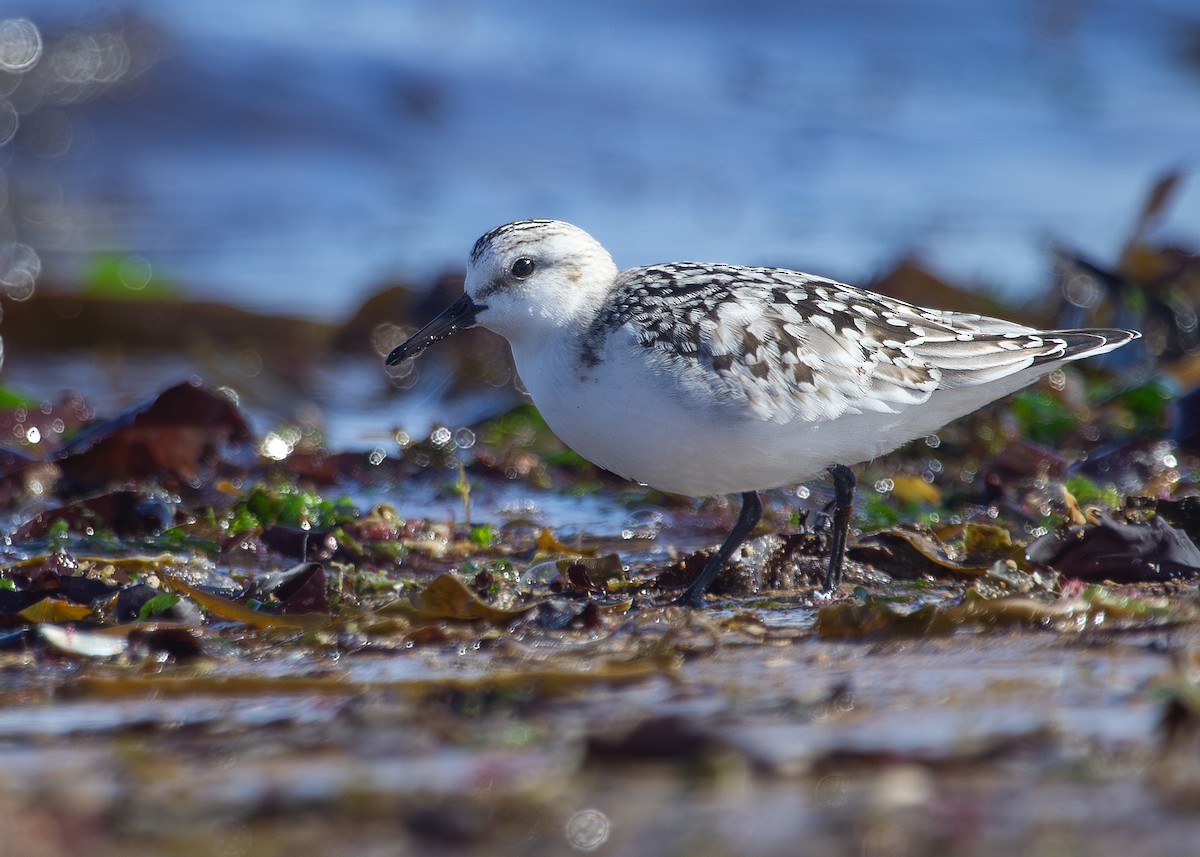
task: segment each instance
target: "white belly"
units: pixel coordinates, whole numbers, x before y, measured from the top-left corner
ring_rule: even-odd
[[[874,411],[844,413],[829,421],[772,422],[678,385],[646,364],[642,348],[610,349],[606,361],[581,380],[578,368],[555,358],[572,352],[547,346],[528,356],[514,351],[518,369],[544,419],[561,440],[586,459],[621,476],[667,492],[693,496],[709,496],[794,485],[821,474],[831,464],[853,465],[882,455],[912,439],[928,435],[954,419],[1019,388],[1056,367],[1053,363],[985,385],[936,390],[926,402],[892,413]]]
[[[795,484],[816,475],[833,462],[856,463],[896,446],[863,441],[862,432],[845,432],[838,426],[808,423],[777,424],[735,412],[712,401],[683,395],[679,389],[651,373],[636,351],[628,359],[612,358],[583,382],[572,368],[533,361],[517,367],[543,418],[560,439],[586,459],[621,476],[672,493],[695,496],[717,495]]]

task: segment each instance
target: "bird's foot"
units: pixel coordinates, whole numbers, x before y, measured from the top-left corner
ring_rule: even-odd
[[[685,589],[684,592],[675,598],[665,602],[662,606],[673,606],[697,608],[702,608],[705,603],[703,590],[693,585]]]

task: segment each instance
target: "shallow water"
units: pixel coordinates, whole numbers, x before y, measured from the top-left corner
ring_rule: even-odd
[[[1200,149],[1200,79],[1192,53],[1200,18],[1191,0],[971,4],[932,0],[909,3],[646,3],[562,4],[533,0],[492,3],[373,0],[190,4],[129,0],[125,28],[144,20],[158,35],[150,69],[111,96],[30,111],[0,157],[9,190],[2,231],[37,250],[48,274],[75,279],[98,247],[128,252],[197,296],[314,316],[344,315],[380,280],[394,275],[418,280],[462,262],[473,238],[497,223],[530,215],[569,218],[596,234],[624,265],[688,258],[791,265],[860,282],[911,250],[953,276],[996,284],[1011,295],[1034,296],[1046,281],[1048,242],[1060,240],[1110,262],[1149,183],[1166,168],[1189,164]],[[26,0],[7,4],[5,15],[27,15],[51,38],[80,24],[118,29],[91,0]],[[1179,223],[1200,222],[1200,192],[1192,188],[1174,211]]]
[[[0,708],[0,788],[13,812],[2,823],[15,848],[39,841],[44,854],[72,853],[72,840],[122,853],[196,853],[230,839],[281,855],[303,829],[306,853],[346,853],[348,843],[386,853],[410,840],[453,854],[493,853],[516,842],[524,853],[557,854],[588,830],[610,840],[604,854],[680,853],[700,836],[711,854],[788,855],[802,839],[809,854],[873,852],[882,842],[924,853],[1035,853],[1051,844],[1089,854],[1150,853],[1184,853],[1195,832],[1195,817],[1172,799],[1170,772],[1158,756],[1156,684],[1171,680],[1171,656],[1132,639],[1068,640],[1048,634],[968,636],[872,646],[797,639],[765,647],[731,644],[686,661],[678,671],[618,685],[597,682],[551,693],[435,693],[407,698],[405,681],[476,679],[492,668],[520,667],[521,658],[474,651],[469,666],[430,648],[395,657],[342,657],[326,693],[121,699],[89,698]],[[625,757],[619,736],[640,724],[658,742]],[[284,674],[269,660],[224,667],[266,679]],[[38,807],[50,805],[59,824],[38,824]]]

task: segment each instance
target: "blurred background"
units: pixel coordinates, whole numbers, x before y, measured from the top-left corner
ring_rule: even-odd
[[[70,285],[113,275],[131,289],[159,289],[261,311],[337,320],[350,314],[384,281],[405,280],[426,287],[439,272],[460,267],[474,238],[497,223],[528,217],[567,218],[596,235],[622,265],[689,259],[787,265],[862,283],[906,255],[917,255],[948,278],[981,283],[1018,302],[1047,289],[1049,246],[1058,241],[1110,263],[1154,180],[1169,169],[1192,170],[1200,156],[1200,9],[1193,0],[910,0],[737,0],[609,0],[599,4],[545,0],[314,0],[96,3],[83,0],[8,0],[0,11],[0,284],[18,300],[45,282]],[[1190,182],[1176,200],[1170,222],[1196,233],[1200,194]]]

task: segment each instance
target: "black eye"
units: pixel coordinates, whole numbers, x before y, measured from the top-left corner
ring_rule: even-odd
[[[520,257],[513,262],[510,268],[511,275],[519,279],[525,279],[532,275],[536,267],[536,264],[533,259],[526,257]]]

